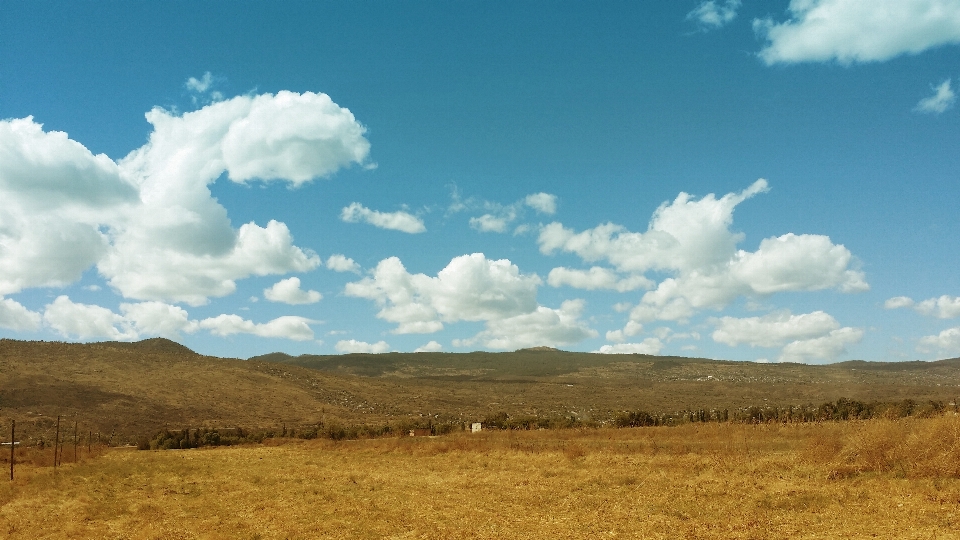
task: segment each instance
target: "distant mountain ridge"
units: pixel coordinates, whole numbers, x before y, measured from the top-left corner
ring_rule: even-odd
[[[274,428],[322,423],[374,424],[424,418],[457,422],[479,421],[492,414],[525,417],[573,417],[606,421],[625,411],[658,411],[818,404],[843,397],[865,401],[934,400],[949,402],[960,394],[960,358],[930,362],[876,363],[854,361],[831,365],[769,364],[641,355],[606,355],[535,348],[501,353],[402,353],[293,356],[279,352],[241,360],[204,356],[168,339],[156,338],[135,342],[69,343],[0,339],[0,426],[16,418],[18,432],[51,435],[58,414],[81,425],[80,429],[122,434],[140,434],[163,428],[243,426],[253,428]]]

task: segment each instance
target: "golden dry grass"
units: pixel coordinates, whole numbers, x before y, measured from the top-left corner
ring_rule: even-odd
[[[960,538],[960,416],[822,424],[776,425],[695,424],[674,428],[609,429],[574,431],[492,432],[433,438],[401,438],[352,441],[276,441],[271,445],[164,452],[112,451],[55,472],[49,467],[23,466],[17,480],[0,488],[0,533],[13,537],[62,538],[926,538]]]

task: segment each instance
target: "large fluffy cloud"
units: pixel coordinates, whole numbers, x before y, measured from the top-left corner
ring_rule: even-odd
[[[314,335],[310,325],[316,322],[302,317],[283,316],[264,323],[254,323],[237,315],[225,314],[199,321],[191,320],[187,312],[181,307],[154,301],[120,304],[121,315],[101,306],[73,302],[66,295],[61,295],[45,308],[42,321],[49,327],[67,338],[88,339],[134,340],[144,337],[160,336],[175,339],[179,338],[181,333],[194,333],[201,329],[209,330],[211,334],[222,337],[238,334],[250,334],[262,337],[281,338],[300,341],[312,339]]]
[[[732,346],[743,344],[761,347],[777,347],[784,346],[779,361],[796,362],[806,362],[818,360],[832,361],[846,350],[846,346],[859,342],[863,334],[862,330],[849,327],[843,327],[830,315],[822,311],[796,315],[784,311],[763,316],[746,318],[724,317],[713,320],[716,328],[712,335],[714,341]]]
[[[702,309],[721,309],[740,296],[761,296],[779,292],[821,290],[833,287],[847,293],[869,289],[862,272],[854,268],[856,263],[850,251],[842,245],[833,244],[826,236],[788,234],[763,240],[755,253],[735,249],[745,236],[731,231],[734,210],[738,204],[769,189],[762,178],[740,193],[731,193],[718,198],[711,194],[697,200],[683,192],[674,201],[663,203],[654,213],[646,232],[632,232],[619,225],[609,223],[578,233],[556,222],[542,227],[539,239],[540,250],[545,254],[561,251],[575,253],[587,262],[605,261],[639,281],[645,272],[663,272],[674,275],[661,281],[655,289],[647,292],[631,313],[631,319],[638,322],[657,320],[686,320]],[[579,284],[585,288],[611,284],[612,273],[598,267],[575,275],[565,269],[553,277],[551,284]]]
[[[920,302],[914,307],[918,312],[925,315],[938,317],[943,319],[960,317],[960,297],[954,297],[943,295],[938,298],[931,298]]]
[[[72,302],[66,295],[61,295],[48,305],[43,316],[44,322],[62,335],[81,339],[104,338],[115,340],[135,340],[138,336],[130,321],[108,309],[100,306]]]
[[[732,346],[736,346],[742,343],[763,347],[778,347],[790,341],[820,337],[840,327],[839,323],[830,315],[822,311],[818,311],[810,313],[795,315],[785,312],[774,313],[761,317],[739,318],[726,316],[715,320],[716,328],[712,335],[714,341]]]
[[[536,293],[541,281],[537,275],[522,275],[517,267],[508,260],[488,260],[481,252],[454,258],[436,277],[408,273],[399,259],[395,257],[382,260],[372,272],[372,276],[346,285],[346,295],[375,300],[382,307],[377,317],[398,324],[395,333],[430,333],[443,329],[443,322],[496,320],[532,312],[537,309]]]
[[[45,132],[40,125],[29,118],[0,121],[0,212],[0,295],[18,292],[25,288],[43,286],[62,286],[77,280],[84,270],[95,264],[108,250],[110,238],[100,230],[101,225],[116,221],[125,207],[139,203],[138,189],[113,161],[101,154],[96,156],[61,132]]]
[[[769,189],[766,181],[761,179],[742,192],[728,194],[718,199],[712,193],[696,201],[688,193],[680,193],[672,203],[663,203],[654,213],[646,233],[629,232],[622,226],[609,223],[579,233],[565,228],[558,222],[551,223],[541,230],[539,241],[541,253],[549,254],[557,250],[575,253],[588,262],[606,260],[623,272],[645,272],[649,270],[690,270],[728,261],[736,246],[743,238],[743,234],[730,232],[734,208],[740,203]]]
[[[825,361],[832,361],[845,352],[848,345],[859,343],[863,335],[863,331],[856,328],[844,327],[832,331],[828,334],[820,337],[792,341],[783,348],[779,360],[783,362],[810,363],[820,360]]]
[[[924,336],[918,341],[917,350],[924,353],[933,353],[938,352],[944,354],[956,354],[960,353],[960,327],[954,327],[942,331],[936,335]]]
[[[490,260],[480,253],[455,257],[436,277],[409,273],[397,257],[382,260],[366,279],[346,284],[345,295],[374,300],[380,307],[377,317],[398,325],[392,332],[399,334],[437,332],[446,324],[461,321],[483,321],[486,329],[469,339],[455,340],[455,346],[467,347],[478,343],[490,348],[507,349],[544,345],[568,345],[598,334],[579,320],[584,304],[579,300],[567,300],[558,310],[538,305],[536,298],[538,286],[542,283],[537,274],[525,275],[508,260]]]
[[[754,20],[754,29],[769,42],[758,55],[767,64],[783,63],[837,61],[841,63],[883,61],[904,54],[914,54],[943,45],[960,43],[960,4],[953,0],[791,0],[789,7],[790,19],[776,24],[772,19]]]
[[[181,333],[195,333],[199,328],[199,322],[190,319],[187,311],[180,307],[156,301],[137,303],[124,303],[120,305],[120,309],[124,316],[125,320],[130,322],[136,329],[139,335],[166,337],[172,339],[178,339]]]
[[[479,343],[488,348],[509,350],[529,347],[570,345],[588,338],[597,337],[597,332],[587,327],[585,323],[579,319],[584,307],[583,300],[569,300],[562,303],[558,310],[540,306],[533,312],[502,319],[489,320],[486,324],[486,329],[469,339],[455,341],[455,346],[468,347]]]
[[[30,331],[39,329],[41,318],[40,314],[30,311],[22,305],[14,300],[0,297],[0,328],[3,328],[18,331]]]
[[[314,321],[303,317],[293,316],[282,316],[267,322],[258,324],[236,315],[223,314],[216,317],[205,319],[199,322],[199,327],[208,330],[215,335],[224,337],[236,334],[249,334],[261,337],[290,339],[297,341],[313,340],[314,334],[310,326]]]
[[[370,149],[362,127],[348,110],[340,107],[324,94],[283,92],[274,95],[240,96],[180,115],[156,107],[145,116],[154,128],[147,143],[116,163],[102,155],[95,156],[64,133],[46,132],[30,118],[0,121],[0,231],[0,294],[9,294],[28,287],[65,285],[75,281],[92,265],[126,298],[203,304],[212,296],[222,296],[235,291],[235,281],[249,276],[309,271],[322,262],[315,254],[296,247],[286,225],[271,220],[265,227],[249,222],[234,230],[225,210],[211,195],[208,186],[224,174],[232,181],[283,180],[295,186],[365,160]]]

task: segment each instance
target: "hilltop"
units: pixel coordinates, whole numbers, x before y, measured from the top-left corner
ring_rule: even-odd
[[[200,355],[171,340],[152,339],[134,343],[89,343],[31,342],[0,339],[0,420],[17,419],[19,425],[38,431],[50,430],[58,413],[93,430],[130,436],[166,427],[173,429],[199,426],[266,428],[333,422],[379,424],[401,420],[475,421],[500,412],[513,416],[570,417],[603,422],[622,412],[641,409],[650,411],[818,404],[844,397],[865,401],[932,400],[953,401],[960,392],[960,359],[925,362],[875,363],[856,361],[823,366],[755,363],[641,355],[604,355],[533,348],[503,353],[405,353],[290,356],[279,352],[243,360]]]

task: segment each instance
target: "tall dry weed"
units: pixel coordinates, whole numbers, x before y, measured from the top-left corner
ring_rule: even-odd
[[[827,457],[831,465],[831,475],[838,477],[867,472],[883,473],[890,472],[907,477],[960,478],[960,417],[953,412],[940,417],[923,420],[912,418],[871,420],[859,424],[855,430],[833,444],[818,442],[820,453],[810,453],[821,458]],[[831,458],[829,448],[836,448]]]

